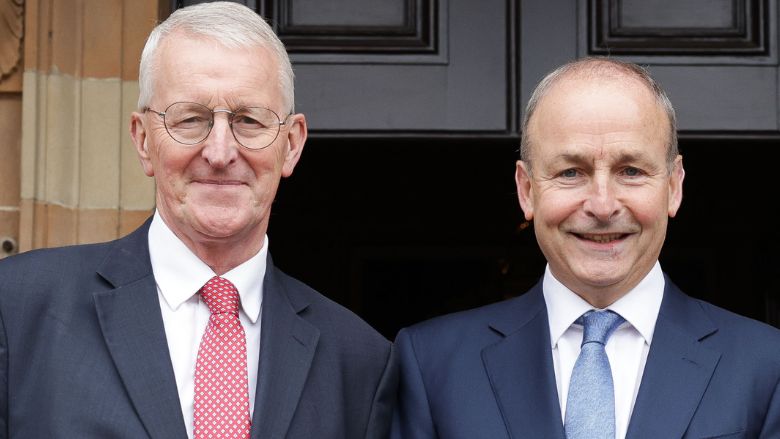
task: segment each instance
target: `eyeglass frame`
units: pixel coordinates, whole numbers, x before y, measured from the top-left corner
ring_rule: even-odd
[[[207,106],[196,102],[184,101],[176,101],[167,106],[163,112],[157,111],[147,106],[143,108],[143,113],[151,112],[161,117],[166,131],[172,140],[182,145],[191,146],[197,145],[205,141],[208,137],[213,129],[216,113],[226,113],[228,116],[228,122],[230,129],[232,135],[238,144],[249,151],[259,151],[266,148],[275,142],[279,135],[283,126],[288,126],[287,120],[295,113],[291,112],[282,120],[277,113],[269,108],[257,106],[254,107],[250,106],[241,107],[235,110],[226,109],[210,108]],[[237,138],[233,128],[233,119],[240,111],[249,108],[260,108],[270,111],[277,119],[277,132],[273,139],[265,146],[258,148],[253,148],[245,145]],[[205,108],[211,112],[211,116],[208,130],[202,139],[194,143],[186,143],[179,140],[171,134],[166,121],[165,116],[169,109],[173,106],[179,104],[193,104]]]

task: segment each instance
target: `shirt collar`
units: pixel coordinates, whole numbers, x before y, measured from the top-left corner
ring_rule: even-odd
[[[621,315],[644,339],[647,344],[651,343],[657,318],[659,313],[665,285],[665,280],[659,263],[657,260],[655,265],[637,286],[607,308]],[[556,279],[551,272],[548,264],[545,271],[543,282],[543,293],[547,309],[552,349],[556,347],[558,341],[582,314],[595,308]]]
[[[175,310],[199,291],[202,286],[216,274],[202,261],[176,236],[162,219],[159,212],[155,212],[148,235],[150,258],[155,279],[159,290],[170,308]],[[262,287],[266,269],[268,238],[265,235],[264,243],[259,252],[251,258],[221,276],[234,284],[238,290],[242,309],[249,319],[255,323],[259,317],[262,301]]]

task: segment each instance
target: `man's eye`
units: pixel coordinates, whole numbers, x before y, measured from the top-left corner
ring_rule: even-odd
[[[187,127],[205,124],[209,123],[208,122],[208,118],[200,115],[195,115],[190,114],[186,115],[182,115],[178,117],[172,118],[166,122],[171,126],[176,127]]]
[[[240,124],[245,126],[258,127],[264,125],[259,121],[247,115],[237,115],[234,119],[234,124]]]
[[[628,167],[623,170],[623,172],[625,175],[630,177],[634,177],[642,175],[642,172],[638,169],[634,167]]]
[[[567,169],[562,172],[561,173],[560,175],[565,178],[573,178],[577,177],[578,174],[577,170],[573,169]]]

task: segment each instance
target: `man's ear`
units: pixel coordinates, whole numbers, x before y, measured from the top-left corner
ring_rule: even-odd
[[[524,214],[526,220],[530,222],[533,218],[533,191],[532,182],[530,174],[529,164],[519,159],[516,164],[516,170],[515,179],[519,202]]]
[[[302,152],[307,136],[307,126],[304,114],[294,114],[289,116],[288,121],[289,127],[287,130],[287,149],[285,154],[282,172],[282,177],[289,177],[293,172]]]
[[[685,171],[683,165],[683,159],[681,155],[678,155],[674,162],[669,181],[669,198],[668,213],[669,217],[674,217],[679,209],[682,200],[683,188],[683,182],[685,175]]]
[[[131,115],[129,130],[137,154],[145,175],[150,177],[154,176],[154,171],[148,149],[148,132],[144,124],[144,114],[137,112],[133,112]]]

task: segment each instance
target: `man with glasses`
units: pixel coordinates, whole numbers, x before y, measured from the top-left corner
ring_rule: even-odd
[[[301,154],[307,134],[305,116],[294,112],[292,69],[284,47],[263,19],[246,7],[228,2],[216,2],[180,9],[151,32],[141,57],[139,105],[130,122],[130,133],[144,172],[156,181],[156,211],[153,218],[129,236],[109,243],[32,252],[2,261],[0,275],[0,438],[288,438],[377,438],[385,435],[393,402],[396,373],[390,362],[390,343],[353,314],[278,270],[270,259],[267,231],[271,207],[281,177],[290,176]]]

